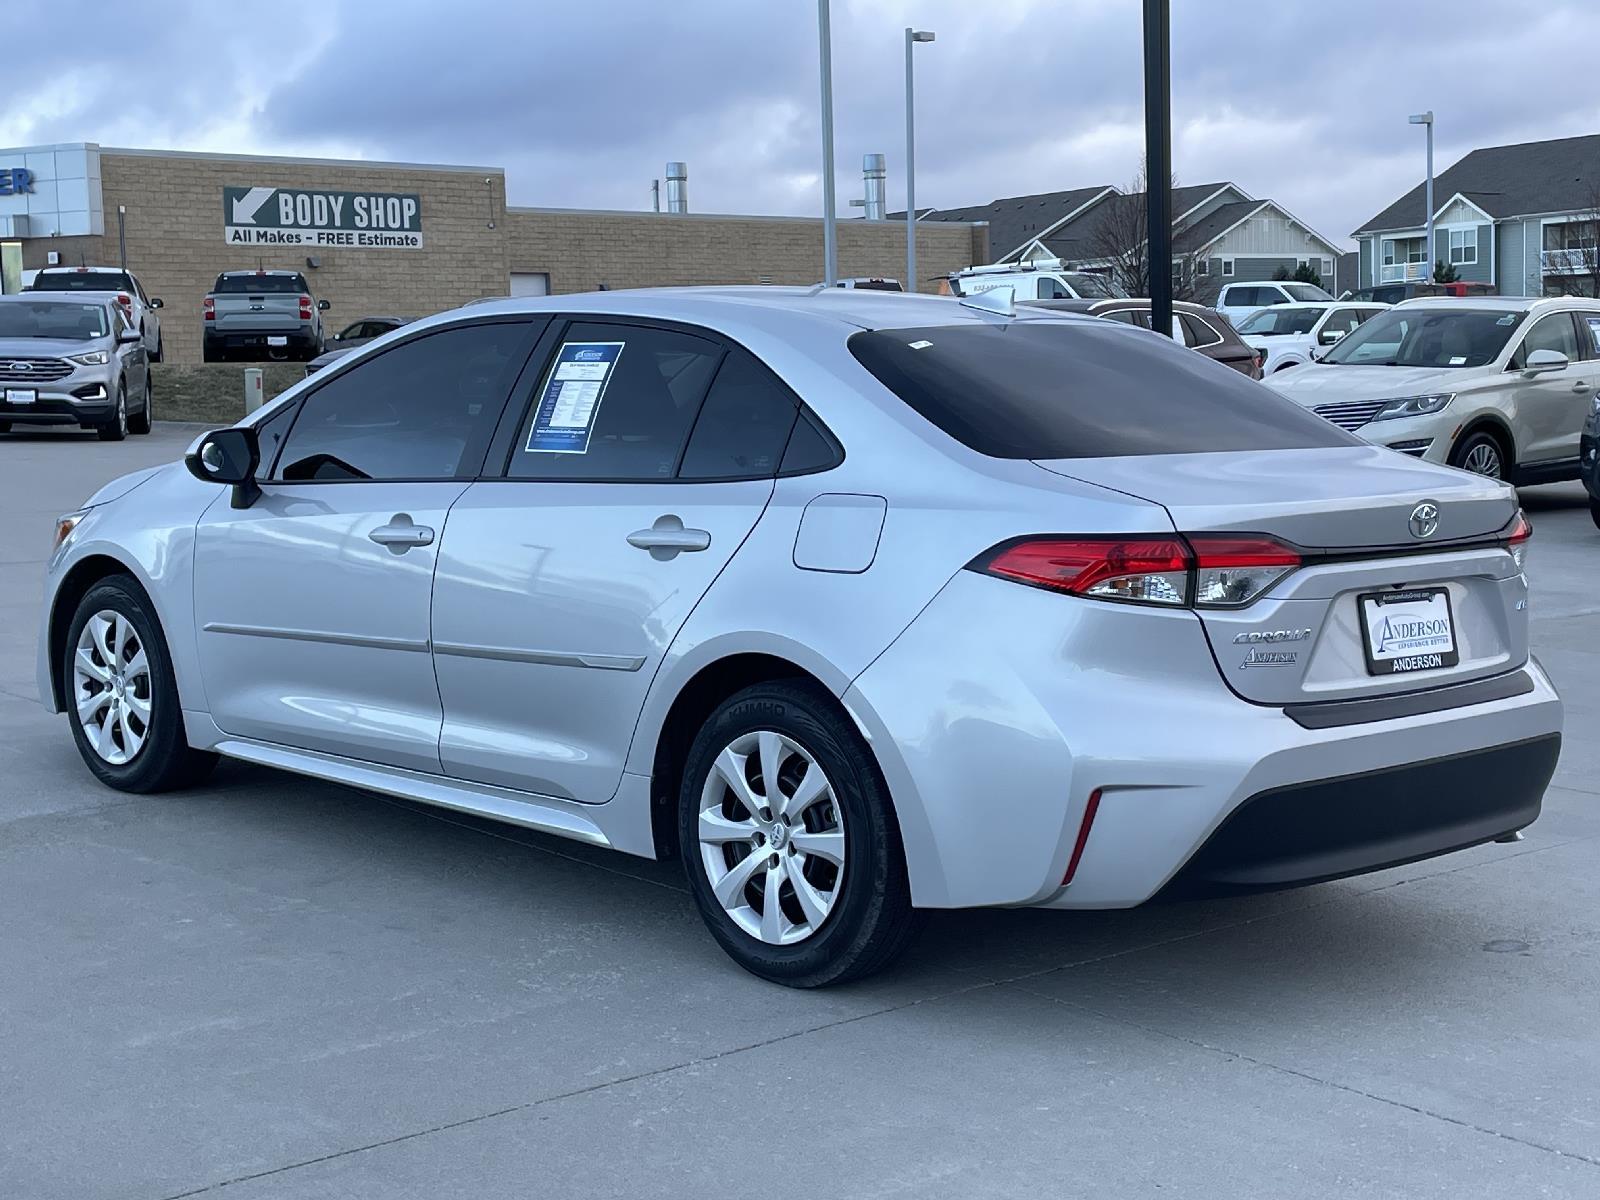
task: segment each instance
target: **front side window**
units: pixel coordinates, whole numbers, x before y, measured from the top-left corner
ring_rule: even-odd
[[[507,473],[512,478],[525,479],[648,482],[674,479],[701,404],[723,359],[724,348],[716,342],[672,329],[644,324],[574,323],[565,331],[554,360],[547,366],[522,427]]]
[[[307,395],[287,437],[273,478],[285,482],[343,482],[363,480],[444,480],[475,474],[507,397],[531,350],[532,326],[520,321],[457,326],[410,340],[343,370]]]
[[[1354,439],[1334,425],[1235,372],[1166,339],[1145,336],[1110,321],[1065,322],[1015,321],[1008,323],[857,332],[847,343],[857,361],[906,405],[953,438],[980,454],[1007,459],[1086,458],[1353,445]]]
[[[1407,366],[1438,368],[1483,366],[1495,360],[1525,319],[1526,313],[1452,307],[1448,309],[1409,309],[1387,310],[1360,325],[1354,332],[1339,341],[1321,361],[1328,364]]]
[[[1538,350],[1552,350],[1566,355],[1569,361],[1576,361],[1582,357],[1576,331],[1571,314],[1563,312],[1550,315],[1540,319],[1530,328],[1524,340],[1513,356],[1509,365],[1510,369],[1519,370],[1525,367],[1529,355]]]

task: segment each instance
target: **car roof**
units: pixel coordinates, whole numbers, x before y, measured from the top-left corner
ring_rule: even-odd
[[[85,302],[107,304],[113,303],[117,293],[113,292],[95,290],[58,292],[54,291],[35,292],[29,291],[0,295],[0,303],[22,301],[41,303],[81,304]]]
[[[90,265],[64,266],[58,265],[39,268],[37,274],[46,274],[97,273],[101,272],[127,274],[132,272],[123,267]]]
[[[1095,319],[1064,312],[1039,311],[1025,304],[1018,305],[1015,316],[1007,317],[968,305],[960,298],[923,294],[816,286],[808,288],[758,285],[716,286],[619,290],[538,297],[513,297],[473,301],[473,313],[534,313],[561,312],[624,315],[691,322],[784,314],[866,330],[906,328],[941,325],[984,324],[1006,321]]]
[[[219,276],[294,276],[302,274],[299,270],[281,269],[261,269],[257,270],[245,269],[219,271]]]
[[[1510,312],[1528,312],[1537,307],[1558,305],[1564,301],[1576,301],[1581,298],[1561,297],[1512,297],[1483,295],[1458,297],[1430,295],[1410,298],[1399,302],[1391,307],[1412,310],[1420,308],[1470,309]]]

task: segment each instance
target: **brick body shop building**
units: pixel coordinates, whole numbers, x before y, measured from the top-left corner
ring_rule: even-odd
[[[221,270],[299,269],[331,308],[325,317],[330,335],[364,315],[424,316],[485,296],[700,284],[811,284],[822,278],[821,220],[804,218],[507,207],[503,169],[120,149],[82,143],[0,150],[0,262],[8,291],[18,286],[17,274],[50,265],[118,265],[120,214],[128,264],[151,296],[163,299],[162,336],[169,361],[199,362],[202,299]],[[838,230],[840,275],[901,277],[905,269],[904,225],[893,221],[840,220]],[[921,290],[934,290],[938,276],[988,259],[986,224],[929,223],[918,227],[918,260]]]

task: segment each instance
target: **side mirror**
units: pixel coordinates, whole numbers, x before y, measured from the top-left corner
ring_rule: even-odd
[[[1530,352],[1525,363],[1525,371],[1535,373],[1564,369],[1569,363],[1569,358],[1565,353],[1550,349],[1540,349]]]
[[[332,307],[329,301],[325,299],[321,299],[317,301],[317,307],[319,311],[327,311]]]
[[[160,309],[164,307],[164,301],[159,298],[150,298],[148,301],[148,307],[154,310]]]
[[[1319,335],[1318,340],[1320,345],[1330,346],[1335,344],[1345,336],[1347,331],[1338,329],[1325,329]]]
[[[250,507],[261,493],[254,477],[260,462],[259,446],[255,430],[248,427],[231,427],[210,432],[202,436],[185,458],[185,465],[192,475],[205,482],[233,486],[232,507],[241,509]]]
[[[126,328],[117,334],[117,344],[137,344],[143,341],[143,336],[139,330],[130,328]]]

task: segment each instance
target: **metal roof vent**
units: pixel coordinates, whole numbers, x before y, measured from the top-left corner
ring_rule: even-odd
[[[667,212],[683,214],[688,212],[688,178],[687,163],[675,161],[666,163],[666,172]]]

